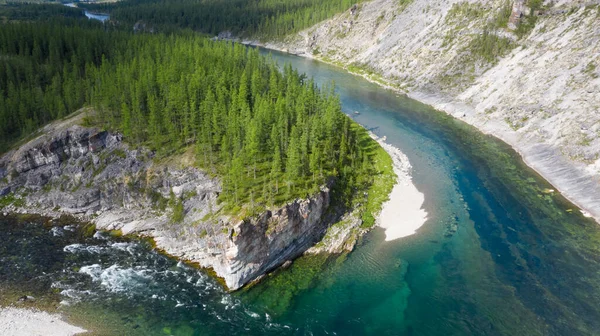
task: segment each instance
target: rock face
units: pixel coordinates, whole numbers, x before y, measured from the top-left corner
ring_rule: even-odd
[[[510,16],[508,24],[508,28],[512,30],[516,30],[517,29],[521,19],[525,13],[526,12],[525,1],[526,0],[515,0],[512,7],[512,12]]]
[[[67,213],[96,224],[99,229],[120,230],[125,234],[139,234],[152,237],[159,248],[172,255],[197,263],[203,267],[211,268],[224,279],[229,289],[236,289],[303,253],[322,238],[329,226],[323,218],[329,206],[329,188],[324,188],[310,199],[292,201],[280,208],[268,210],[254,218],[241,220],[220,214],[221,207],[216,200],[221,190],[220,182],[188,164],[154,163],[152,151],[144,149],[132,149],[124,143],[120,135],[67,123],[46,127],[45,134],[0,158],[0,195],[13,195],[16,201],[5,207],[4,211],[24,212],[55,216]],[[178,223],[171,221],[172,205],[181,201],[185,212],[184,219]],[[185,155],[170,160],[176,162],[189,160]]]
[[[288,38],[281,42],[267,43],[267,47],[316,58],[342,66],[450,114],[502,139],[521,153],[528,164],[542,175],[566,196],[600,221],[600,145],[600,9],[598,0],[576,0],[544,1],[544,8],[533,13],[527,7],[528,1],[512,0],[511,18],[498,19],[507,3],[503,0],[451,0],[447,1],[417,0],[410,1],[372,0]],[[477,48],[486,43],[507,45],[505,51],[493,57]],[[523,15],[536,15],[535,25],[517,35],[512,29],[525,22]],[[484,32],[493,37],[482,43]]]
[[[329,205],[329,190],[325,188],[314,197],[306,200],[297,200],[284,206],[276,211],[267,211],[255,218],[240,221],[232,227],[227,229],[226,233],[218,244],[206,245],[196,239],[196,243],[181,244],[180,238],[168,237],[160,237],[156,240],[159,245],[166,248],[172,255],[194,261],[204,267],[210,267],[223,278],[230,289],[236,289],[286,262],[299,256],[316,243],[320,241],[327,227],[326,221],[322,220],[322,216]]]

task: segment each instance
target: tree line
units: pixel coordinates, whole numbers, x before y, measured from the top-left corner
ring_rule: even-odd
[[[63,117],[83,106],[89,99],[89,89],[92,85],[91,69],[100,66],[103,58],[117,59],[119,50],[124,50],[127,42],[126,33],[114,31],[106,32],[100,24],[86,20],[55,19],[47,22],[13,23],[0,25],[0,152],[4,151],[12,141],[32,132],[45,123]]]
[[[162,34],[141,34],[112,30],[92,22],[62,20],[43,23],[21,23],[1,26],[0,33],[0,140],[6,145],[52,120],[63,117],[85,105],[95,107],[94,124],[105,128],[121,131],[128,142],[148,146],[165,156],[184,150],[193,150],[199,166],[221,177],[223,184],[222,199],[233,208],[240,204],[249,204],[250,208],[281,203],[297,197],[305,197],[313,193],[331,177],[336,177],[336,191],[342,194],[339,199],[348,201],[353,193],[371,183],[374,172],[365,143],[365,132],[342,113],[339,100],[331,87],[320,89],[310,80],[287,65],[282,69],[270,58],[261,56],[257,50],[231,43],[211,41],[194,33]]]
[[[130,26],[140,21],[159,28],[163,31],[172,31],[182,28],[186,28],[214,35],[224,31],[230,31],[238,36],[259,36],[263,38],[282,37],[309,27],[348,9],[358,1],[354,0],[231,0],[227,1],[215,0],[126,0],[114,3],[98,5],[83,5],[95,10],[110,12],[112,19]]]
[[[9,21],[40,20],[44,20],[57,17],[72,18],[85,18],[85,16],[81,9],[64,6],[58,3],[51,4],[53,3],[40,4],[32,3],[14,2],[12,1],[0,6],[0,21],[4,20]]]

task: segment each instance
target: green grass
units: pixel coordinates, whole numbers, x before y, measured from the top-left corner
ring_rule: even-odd
[[[367,192],[368,196],[362,218],[363,220],[363,227],[372,227],[375,223],[375,218],[381,211],[383,203],[387,201],[397,179],[397,177],[393,170],[392,160],[388,153],[381,147],[378,145],[373,156],[373,163],[377,174]]]
[[[520,38],[522,38],[526,36],[532,31],[535,26],[537,22],[537,16],[533,15],[523,17],[517,28],[514,33]]]
[[[398,0],[398,12],[401,12],[409,6],[414,0]]]
[[[92,174],[92,177],[95,177],[101,173],[106,169],[107,165],[107,164],[103,162],[95,169],[94,170]]]
[[[112,155],[113,155],[119,158],[124,159],[126,158],[126,154],[124,150],[118,148],[112,151]]]
[[[2,209],[10,205],[14,205],[16,207],[22,207],[26,204],[25,203],[24,199],[17,197],[13,193],[0,197],[0,209]]]
[[[375,22],[375,27],[379,27],[379,26],[383,21],[385,19],[385,15],[386,13],[384,10],[377,18]]]
[[[594,78],[598,78],[598,74],[596,72],[597,67],[595,63],[593,61],[589,62],[583,71],[582,72]]]
[[[499,11],[497,12],[492,21],[490,24],[492,28],[498,29],[501,28],[506,28],[508,24],[509,19],[512,13],[512,2],[508,1],[505,1],[503,5]]]
[[[376,70],[373,68],[365,64],[355,62],[355,63],[350,64],[346,67],[347,71],[363,75],[365,74],[369,75],[373,75],[376,74]]]
[[[178,223],[182,222],[185,216],[185,211],[184,209],[183,202],[180,198],[179,200],[177,200],[173,207],[173,211],[171,215],[171,221],[174,223]]]
[[[492,64],[496,63],[498,59],[506,55],[516,46],[514,42],[507,38],[499,36],[492,32],[488,31],[484,31],[481,35],[477,35],[472,39],[467,48],[467,51],[478,60],[482,60]]]
[[[153,209],[156,210],[163,212],[165,211],[169,202],[169,199],[162,196],[162,194],[156,191],[151,188],[146,189],[146,194],[150,199],[152,206]]]
[[[478,3],[470,3],[465,1],[465,2],[454,3],[451,8],[448,12],[445,18],[446,22],[447,23],[466,20],[470,21],[478,19],[483,18],[486,13],[486,11],[482,5]]]

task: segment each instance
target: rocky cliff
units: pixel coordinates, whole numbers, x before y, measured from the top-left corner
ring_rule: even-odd
[[[267,47],[315,58],[338,65],[442,110],[504,140],[520,152],[528,164],[539,172],[574,202],[591,213],[596,219],[600,218],[600,149],[600,1],[555,1],[455,0],[443,1],[421,0],[375,0],[354,6],[344,13],[279,42],[267,43]]]
[[[124,234],[137,234],[152,237],[159,248],[170,254],[196,263],[203,267],[212,268],[219,277],[223,278],[229,289],[236,289],[303,253],[323,237],[328,227],[325,213],[329,207],[329,188],[323,187],[319,193],[308,199],[296,200],[279,208],[268,210],[253,218],[239,219],[223,214],[217,198],[221,189],[219,181],[191,166],[191,154],[160,161],[155,158],[153,152],[143,148],[135,149],[124,143],[120,134],[79,126],[80,116],[73,119],[47,126],[39,137],[0,158],[0,205],[4,211],[24,212],[55,216],[67,213],[96,224],[98,229],[119,230]],[[174,221],[173,210],[178,205],[183,205],[183,218]],[[327,246],[336,251],[335,246]]]

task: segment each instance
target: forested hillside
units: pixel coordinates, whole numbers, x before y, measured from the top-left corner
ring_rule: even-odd
[[[283,37],[288,34],[299,31],[324,20],[338,13],[346,10],[359,1],[353,0],[291,0],[287,1],[273,0],[234,0],[230,1],[214,0],[127,0],[112,4],[88,6],[94,9],[104,11],[109,11],[113,20],[131,25],[139,21],[158,27],[162,30],[175,30],[179,28],[187,28],[215,35],[224,31],[230,31],[236,35],[251,36],[259,36],[263,38]]]
[[[85,105],[92,105],[96,113],[87,118],[88,123],[102,127],[122,131],[126,140],[135,145],[143,144],[157,150],[161,156],[192,149],[196,152],[197,164],[223,178],[222,198],[233,208],[240,204],[249,204],[248,209],[257,209],[262,205],[273,205],[314,192],[328,177],[337,176],[336,189],[341,194],[340,201],[349,201],[352,194],[371,187],[375,173],[373,156],[378,155],[366,133],[342,114],[339,101],[330,88],[322,91],[309,80],[287,66],[281,71],[274,62],[259,55],[258,51],[230,43],[210,41],[191,32],[174,35],[132,33],[106,30],[99,24],[60,20],[46,23],[25,23],[5,25],[0,30],[0,53],[3,57],[0,63],[0,138],[5,149],[13,140],[33,131],[43,124],[66,115]]]
[[[81,18],[85,18],[84,14],[80,9],[59,5],[61,4],[42,4],[9,2],[8,4],[0,5],[0,22],[5,21],[39,20],[44,20],[58,17]]]
[[[0,27],[0,108],[0,152],[5,151],[10,143],[19,138],[34,131],[40,126],[50,121],[64,116],[82,107],[85,102],[89,102],[92,79],[92,69],[100,65],[103,58],[116,61],[120,50],[126,50],[127,34],[111,31],[104,31],[98,23],[85,20],[56,19],[51,22],[43,22],[12,24],[5,24]]]

